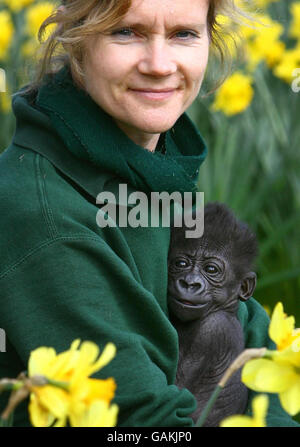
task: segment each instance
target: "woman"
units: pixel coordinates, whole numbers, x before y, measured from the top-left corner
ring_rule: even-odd
[[[218,5],[230,7],[231,1],[202,0],[67,0],[47,22],[58,23],[57,29],[49,41],[44,58],[39,83],[15,96],[13,106],[17,121],[17,130],[12,144],[0,157],[0,193],[3,213],[6,217],[0,232],[1,268],[1,327],[5,329],[7,337],[7,353],[1,356],[0,376],[14,377],[25,368],[29,353],[38,346],[53,346],[58,352],[67,349],[74,338],[90,339],[102,347],[110,340],[117,346],[117,356],[98,377],[114,376],[117,384],[116,402],[120,408],[118,426],[192,426],[190,415],[195,408],[195,399],[186,389],[179,390],[174,384],[178,353],[177,336],[168,319],[166,293],[167,289],[167,258],[170,234],[168,228],[134,227],[100,227],[97,222],[97,198],[100,192],[113,192],[119,202],[118,189],[120,184],[126,185],[129,192],[195,192],[199,168],[206,155],[206,149],[201,137],[184,112],[197,96],[205,73]],[[262,309],[253,299],[240,306],[239,316],[243,326],[248,347],[269,345],[267,334],[268,319]],[[62,43],[66,55],[64,65],[54,76],[45,76],[58,40]],[[274,401],[270,409],[269,425],[294,425]],[[23,413],[16,420],[17,425],[24,425]]]

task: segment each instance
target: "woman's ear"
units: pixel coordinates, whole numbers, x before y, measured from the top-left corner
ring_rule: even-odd
[[[257,276],[255,272],[248,272],[243,278],[240,285],[239,298],[242,301],[246,301],[253,296],[254,291],[256,286],[257,278]]]

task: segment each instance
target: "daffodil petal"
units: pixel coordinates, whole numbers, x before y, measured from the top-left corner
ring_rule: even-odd
[[[252,404],[254,418],[262,427],[265,423],[265,420],[269,403],[269,400],[267,395],[262,394],[262,395],[257,396],[253,399]]]
[[[300,364],[300,336],[293,341],[291,345],[281,351],[270,351],[272,352],[271,356],[274,361],[275,362],[279,364],[293,366],[297,368]]]
[[[276,344],[279,351],[285,350],[285,349],[290,347],[297,336],[299,329],[294,329],[295,325],[295,320],[294,316],[287,316],[284,312],[282,302],[278,302],[274,309],[269,327],[269,334],[271,338]]]
[[[115,357],[116,353],[116,346],[112,343],[108,343],[105,347],[100,357],[97,362],[93,365],[93,372],[97,371],[104,367],[105,366]]]
[[[282,365],[267,359],[255,359],[247,362],[242,371],[242,382],[248,387],[256,391],[271,392],[277,393],[285,391],[297,377],[292,367],[284,364]]]
[[[28,373],[30,378],[34,375],[42,375],[48,371],[49,366],[56,356],[56,351],[52,348],[44,347],[40,347],[31,352],[28,363]]]
[[[286,340],[289,340],[293,332],[295,324],[295,319],[293,316],[287,317],[284,312],[282,303],[278,302],[273,312],[270,323],[269,328],[269,333],[270,337],[276,344],[279,348],[286,343]]]
[[[87,342],[83,342],[80,348],[80,358],[78,361],[78,367],[77,367],[73,378],[75,382],[79,377],[86,376],[86,377],[91,375],[105,366],[113,359],[116,354],[116,346],[112,343],[108,343],[105,347],[97,361],[97,357],[99,356],[99,350],[98,346],[94,343],[86,341]]]
[[[77,368],[79,357],[79,352],[77,351],[70,350],[60,353],[53,362],[50,370],[49,368],[49,373],[51,378],[55,378],[57,380],[65,381],[69,382],[69,376],[73,374],[74,370]]]
[[[266,427],[266,416],[269,402],[268,395],[259,395],[254,398],[252,402],[253,417],[241,415],[236,415],[226,418],[221,422],[220,427]]]
[[[283,408],[291,415],[293,416],[297,414],[300,410],[300,376],[297,381],[284,392],[280,393],[279,397]]]
[[[50,426],[54,422],[55,418],[48,410],[41,405],[40,404],[36,396],[32,393],[30,397],[29,410],[30,421],[33,427],[46,427]]]
[[[96,344],[92,342],[87,341],[83,342],[78,351],[78,358],[76,367],[72,378],[72,382],[75,383],[79,380],[81,381],[82,379],[87,377],[91,375],[95,370],[94,365],[99,355],[99,349]]]
[[[75,339],[77,340],[74,340],[71,344],[70,350],[73,351],[74,351],[78,350],[79,344],[80,346],[81,340],[79,339]]]
[[[116,426],[117,422],[117,417],[119,409],[119,408],[116,404],[112,404],[107,410],[106,412],[102,414],[102,418],[100,421],[101,427],[112,427]]]
[[[57,418],[61,418],[65,416],[68,410],[69,404],[69,397],[67,392],[63,390],[53,386],[45,386],[34,390],[40,402],[43,407],[48,409],[51,414],[52,414]]]
[[[80,348],[80,352],[81,360],[82,361],[88,364],[93,364],[97,359],[99,355],[99,348],[95,343],[87,341],[86,341],[84,342],[83,342]]]
[[[253,419],[249,416],[237,415],[233,416],[231,416],[225,419],[220,423],[220,427],[253,427],[254,425]]]
[[[79,417],[70,419],[72,426],[81,427],[111,427],[115,426],[117,421],[118,407],[115,403],[109,407],[107,402],[100,400],[95,400],[91,406],[87,408],[85,412]]]

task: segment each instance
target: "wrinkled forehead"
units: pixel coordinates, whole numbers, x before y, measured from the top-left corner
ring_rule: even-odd
[[[206,257],[220,255],[228,257],[232,253],[230,241],[226,240],[220,240],[220,238],[216,238],[213,234],[205,235],[199,238],[185,238],[185,230],[181,228],[173,228],[170,249],[170,254],[174,254],[174,252],[183,253],[187,254],[193,257],[205,256]]]
[[[154,30],[162,27],[162,26],[171,28],[177,26],[187,27],[188,26],[193,27],[197,26],[203,30],[206,28],[207,15],[209,4],[209,0],[132,0],[130,8],[120,23],[124,22],[127,26],[129,25],[133,26],[139,24]]]

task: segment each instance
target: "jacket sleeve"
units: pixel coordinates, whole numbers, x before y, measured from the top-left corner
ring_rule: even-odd
[[[134,276],[128,267],[101,238],[80,235],[69,237],[58,237],[41,245],[26,256],[0,278],[1,296],[5,303],[2,307],[0,325],[5,329],[9,345],[5,372],[9,374],[18,374],[21,363],[25,371],[30,352],[40,346],[52,346],[58,353],[68,349],[72,341],[77,338],[94,341],[102,349],[109,340],[117,347],[117,354],[110,364],[93,376],[100,378],[114,377],[117,385],[115,402],[120,406],[118,426],[193,426],[192,420],[189,416],[194,410],[196,405],[194,397],[186,390],[179,390],[173,383],[176,369],[177,355],[177,339],[175,330],[153,296]],[[16,423],[23,425],[20,418]]]
[[[244,330],[246,348],[265,347],[272,350],[277,347],[269,337],[268,331],[270,320],[267,314],[261,305],[253,298],[252,298],[245,303],[241,303],[239,311],[239,314]],[[277,394],[273,393],[266,393],[269,398],[269,407],[267,417],[267,427],[287,427],[300,426],[282,407]],[[259,393],[249,390],[249,399],[246,414],[251,415],[252,413],[252,399]]]

